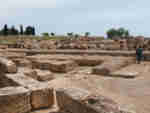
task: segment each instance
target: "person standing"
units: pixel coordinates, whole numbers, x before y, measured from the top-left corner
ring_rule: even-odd
[[[138,64],[140,64],[143,58],[143,50],[142,46],[139,46],[136,50],[136,60]]]

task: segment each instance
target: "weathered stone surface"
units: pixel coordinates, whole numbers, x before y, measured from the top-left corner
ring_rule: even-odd
[[[17,86],[17,82],[16,84],[13,80],[7,78],[5,75],[5,66],[1,64],[0,65],[0,88],[11,86]]]
[[[111,60],[109,60],[105,62],[101,65],[93,68],[92,72],[93,74],[108,75],[112,72],[122,68],[133,63],[135,61],[131,58],[132,59],[128,58],[114,58]]]
[[[46,85],[47,84],[41,83],[35,80],[30,77],[24,75],[23,72],[19,72],[19,73],[13,75],[11,74],[7,74],[6,76],[10,79],[11,79],[16,82],[20,85],[24,87],[25,87],[31,91],[31,101],[32,109],[35,110],[33,109],[38,109],[42,108],[51,107],[53,103],[53,92],[52,88],[51,88]]]
[[[121,70],[113,72],[109,75],[119,77],[130,78],[134,78],[140,76],[141,74],[149,71],[148,68],[148,66],[140,64],[141,65],[135,64],[131,64],[133,65],[130,65],[126,67],[121,69]]]
[[[88,56],[79,56],[81,57],[77,56],[79,57],[74,57],[73,59],[78,65],[83,66],[93,66],[100,65],[103,61],[100,57],[96,57],[92,56],[94,57]]]
[[[0,88],[2,88],[10,86],[18,86],[18,84],[12,80],[7,78],[5,75],[0,74]]]
[[[3,55],[7,58],[13,60],[14,59],[21,58],[25,58],[26,54],[25,52],[21,53],[9,52],[4,52],[4,54]]]
[[[32,62],[33,68],[36,69],[46,70],[50,70],[50,65],[51,67],[50,63],[51,64],[49,60],[35,60],[33,61]]]
[[[31,61],[30,61],[26,59],[13,59],[13,62],[19,67],[25,67],[32,68],[32,64]]]
[[[53,74],[49,71],[36,69],[35,72],[36,70],[37,76],[37,80],[42,81],[48,81],[54,79],[54,78]]]
[[[41,69],[45,70],[49,70],[53,72],[57,72],[64,73],[71,71],[78,66],[77,65],[74,61],[60,61],[52,60],[54,61],[46,60],[41,60],[43,61],[39,60],[35,60],[37,61],[33,61],[33,68]]]
[[[30,96],[30,91],[22,87],[6,87],[2,89],[0,89],[0,113],[26,113],[31,111]]]
[[[28,68],[23,68],[21,69],[24,74],[25,75],[32,78],[36,80],[38,80],[37,72],[35,70]]]
[[[17,68],[14,62],[12,62],[12,61],[2,57],[0,57],[0,64],[4,66],[1,67],[3,67],[6,73],[16,73],[17,72]]]
[[[54,99],[53,90],[52,88],[48,88],[48,86],[44,84],[34,84],[34,85],[29,87],[29,88],[32,92],[31,93],[31,101],[32,109],[36,109],[45,108],[52,107],[52,106],[54,103]]]
[[[73,61],[53,61],[52,63],[51,61],[51,65],[50,68],[51,66],[50,70],[53,72],[67,73],[68,72],[74,70],[77,66],[77,64]]]
[[[76,88],[72,88],[68,89],[57,89],[56,92],[58,104],[60,108],[66,111],[68,111],[72,113],[121,113],[121,112],[117,103],[116,103],[112,100],[103,96],[96,96],[89,92],[85,90]]]

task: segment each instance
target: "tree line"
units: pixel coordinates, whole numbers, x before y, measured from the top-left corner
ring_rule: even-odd
[[[120,39],[125,39],[129,38],[130,34],[129,31],[124,28],[120,28],[116,29],[114,28],[109,29],[106,33],[107,35],[107,38],[113,39],[117,37],[122,38]]]
[[[2,36],[15,35],[35,35],[36,33],[35,32],[35,28],[33,26],[29,26],[25,27],[25,30],[23,26],[24,25],[20,25],[20,29],[19,30],[14,27],[16,26],[13,26],[9,28],[7,24],[6,23],[2,29],[0,29],[0,35]]]

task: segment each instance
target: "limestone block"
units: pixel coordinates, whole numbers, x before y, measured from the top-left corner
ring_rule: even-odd
[[[74,61],[62,61],[52,60],[54,61],[48,60],[35,60],[37,61],[33,61],[33,68],[35,68],[43,70],[49,70],[53,72],[65,73],[71,71],[78,66],[77,65]]]
[[[76,61],[78,65],[83,66],[94,66],[99,65],[104,61],[98,57],[82,56],[84,57],[75,57],[74,59],[75,63]]]
[[[30,61],[26,59],[21,59],[17,58],[19,59],[13,59],[13,62],[19,67],[25,67],[32,68],[32,64],[31,61]]]
[[[119,107],[117,103],[110,99],[101,95],[97,96],[85,90],[76,88],[69,88],[65,89],[57,89],[56,92],[57,99],[60,109],[71,112],[72,113],[121,113],[119,109]]]
[[[22,87],[7,87],[0,89],[0,113],[26,113],[31,111],[30,96],[30,91]]]
[[[28,68],[22,68],[22,70],[24,74],[25,75],[32,78],[36,80],[38,80],[37,72],[35,70]]]
[[[37,69],[35,70],[37,74],[37,80],[42,81],[46,81],[53,80],[54,79],[54,75],[49,71],[45,70],[41,70]]]
[[[31,92],[31,102],[32,108],[33,110],[38,109],[44,108],[51,107],[53,103],[53,90],[50,86],[49,88],[48,85],[44,83],[39,82],[35,80],[30,77],[24,75],[23,72],[21,73],[22,72],[18,73],[15,75],[7,74],[6,76],[10,79],[11,79],[16,82],[20,85],[30,90]]]
[[[73,61],[55,61],[51,62],[50,66],[50,70],[53,72],[66,73],[73,70],[77,67],[77,64]]]
[[[6,73],[16,73],[17,72],[17,68],[15,63],[10,60],[9,60],[5,58],[1,57],[0,60],[0,64],[3,65],[4,69]]]
[[[104,75],[108,75],[112,72],[122,68],[133,63],[134,60],[131,58],[132,59],[128,58],[116,58],[118,57],[114,58],[111,60],[109,60],[103,63],[103,64],[93,68],[92,73],[95,74]]]

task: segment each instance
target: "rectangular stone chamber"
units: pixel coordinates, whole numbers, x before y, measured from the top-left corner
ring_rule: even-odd
[[[90,92],[86,90],[77,88],[68,88],[66,89],[57,89],[56,91],[56,95],[58,103],[59,106],[62,111],[67,111],[71,113],[121,113],[120,108],[119,110],[119,105],[117,103],[110,99],[101,95],[97,95],[93,94]],[[123,113],[125,113],[124,111]]]
[[[53,106],[53,88],[49,87],[48,86],[46,83],[42,83],[36,80],[35,80],[32,78],[25,75],[24,75],[23,71],[22,73],[20,72],[16,74],[6,74],[7,77],[12,80],[19,84],[19,85],[24,87],[28,89],[31,93],[31,102],[32,110],[34,110],[44,108],[49,108]]]
[[[29,113],[31,111],[30,96],[30,91],[22,87],[7,87],[0,89],[0,113]]]

